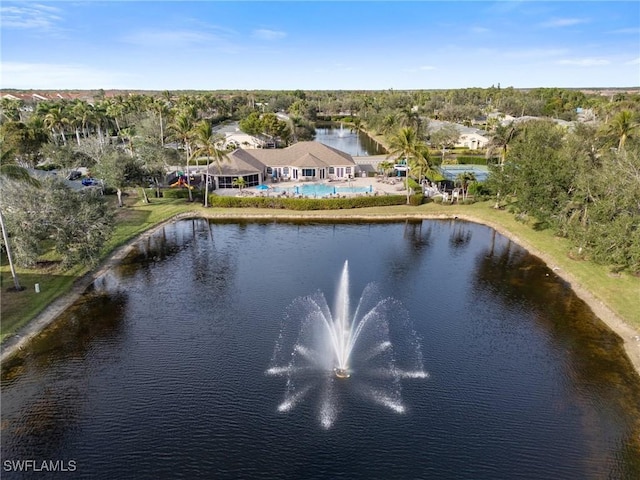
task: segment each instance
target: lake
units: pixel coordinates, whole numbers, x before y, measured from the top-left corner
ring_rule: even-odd
[[[80,478],[353,479],[471,478],[476,479],[640,478],[639,423],[640,380],[623,353],[621,340],[603,325],[562,279],[535,257],[488,227],[456,220],[389,223],[226,223],[198,219],[174,222],[139,242],[122,264],[100,278],[59,320],[12,360],[2,364],[2,436],[3,478],[28,478],[7,467],[6,461],[31,459],[73,462],[75,469],[64,476]],[[289,356],[313,360],[314,353],[305,345],[301,319],[320,297],[333,309],[345,260],[349,271],[348,294],[352,311],[365,296],[384,306],[374,332],[389,340],[378,344],[392,362],[380,370],[374,360],[380,352],[364,349],[346,380],[285,360]],[[409,354],[427,375],[402,375]],[[290,371],[287,376],[268,374],[279,365]],[[285,348],[287,338],[293,339],[294,349]],[[32,478],[49,478],[41,471]]]
[[[381,155],[386,153],[384,148],[365,133],[361,131],[357,132],[350,129],[348,125],[336,123],[321,123],[316,128],[316,135],[314,140],[354,156],[360,156]]]

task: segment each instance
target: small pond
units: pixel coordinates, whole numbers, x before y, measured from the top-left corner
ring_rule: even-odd
[[[538,259],[489,228],[461,221],[426,221],[395,223],[216,223],[203,220],[185,220],[170,224],[140,242],[123,263],[98,280],[60,319],[14,359],[2,365],[2,478],[59,478],[45,472],[24,476],[6,468],[5,462],[28,459],[75,462],[64,478],[369,479],[565,479],[640,478],[639,417],[640,380],[623,353],[620,338],[608,331],[569,287]],[[304,341],[300,319],[323,303],[329,306],[350,304],[352,312],[367,297],[380,317],[372,333],[385,340],[360,354],[347,379],[311,368],[315,353]],[[384,369],[366,367],[380,354],[390,361]],[[348,260],[348,283],[340,280]],[[308,361],[287,363],[287,355]],[[285,348],[287,337],[295,346]]]

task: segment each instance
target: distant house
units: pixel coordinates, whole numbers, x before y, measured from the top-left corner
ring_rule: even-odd
[[[214,180],[216,188],[231,188],[234,178],[242,177],[246,186],[255,186],[263,183],[268,179],[272,181],[289,181],[344,180],[355,176],[356,170],[356,165],[351,155],[317,142],[309,141],[297,143],[284,149],[237,149],[227,155],[229,160],[221,162],[220,168],[216,165],[210,166],[208,173]]]
[[[456,146],[460,147],[464,147],[471,150],[482,149],[486,148],[489,142],[489,138],[477,132],[469,132],[465,133],[461,133],[458,142]]]
[[[486,135],[486,132],[480,129],[465,126],[460,124],[435,120],[431,120],[429,123],[429,127],[431,131],[435,132],[446,126],[450,125],[456,128],[460,135],[454,147],[461,147],[473,150],[486,148],[490,140]]]
[[[264,147],[262,139],[252,136],[241,131],[238,127],[238,123],[237,122],[230,124],[226,124],[215,128],[215,133],[224,136],[223,148],[227,149],[234,148],[245,148],[252,149]]]

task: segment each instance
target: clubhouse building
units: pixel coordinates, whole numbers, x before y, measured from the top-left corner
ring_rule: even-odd
[[[356,173],[356,164],[350,155],[316,141],[305,141],[296,143],[284,149],[237,149],[227,155],[227,159],[223,160],[220,166],[213,164],[209,167],[208,173],[216,188],[232,188],[233,180],[240,177],[244,179],[244,185],[248,187],[264,183],[268,180],[272,182],[285,181],[343,181],[354,177]]]

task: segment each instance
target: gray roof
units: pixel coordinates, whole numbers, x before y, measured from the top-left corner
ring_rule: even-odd
[[[481,135],[485,136],[488,134],[485,131],[477,128],[469,127],[456,123],[437,120],[429,120],[429,129],[433,132],[437,131],[448,125],[454,126],[460,133],[462,135],[475,133]]]
[[[241,149],[237,149],[227,155],[228,159],[220,162],[220,171],[215,163],[209,166],[210,175],[234,176],[259,173],[265,171],[265,166],[258,160],[245,150]]]
[[[351,166],[356,165],[352,158],[349,154],[315,141],[305,141],[296,143],[284,149],[252,149],[247,151],[253,153],[251,154],[265,165],[278,167],[285,166],[315,166],[313,165],[301,165],[301,159],[307,155],[311,155],[321,162],[321,167],[332,166]]]
[[[243,175],[264,172],[267,166],[272,167],[282,167],[287,166],[303,168],[326,168],[330,166],[356,166],[351,155],[318,142],[308,141],[297,143],[284,149],[237,149],[227,155],[229,160],[221,162],[221,174],[216,165],[211,165],[209,170],[212,175],[221,175],[228,176]]]

